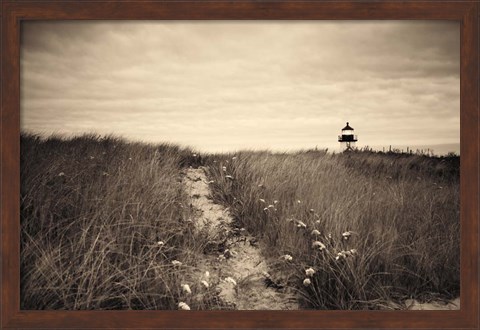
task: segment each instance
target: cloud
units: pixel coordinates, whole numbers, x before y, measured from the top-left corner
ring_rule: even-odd
[[[348,119],[359,134],[360,145],[459,143],[459,22],[419,21],[337,21],[307,22],[293,21],[237,22],[207,21],[72,22],[24,22],[22,31],[21,84],[21,129],[37,132],[73,134],[89,131],[119,134],[131,139],[155,142],[168,141],[191,145],[207,151],[253,148],[292,149],[318,146],[335,147],[337,134]]]

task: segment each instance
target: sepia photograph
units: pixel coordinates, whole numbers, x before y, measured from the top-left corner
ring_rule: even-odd
[[[432,20],[290,21],[31,21],[21,23],[20,56],[20,228],[20,309],[27,310],[460,310],[460,22]]]

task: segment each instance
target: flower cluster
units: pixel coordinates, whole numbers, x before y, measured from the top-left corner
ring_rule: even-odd
[[[267,212],[271,210],[273,211],[277,211],[276,205],[279,203],[278,200],[274,200],[273,203],[274,204],[268,204],[265,208],[264,206],[263,211]],[[267,204],[267,202],[264,198],[260,198],[259,201],[264,204]]]
[[[347,259],[345,258],[349,257],[353,256],[357,254],[357,250],[355,249],[352,249],[348,250],[343,250],[337,253],[337,257],[336,255],[335,260]]]
[[[301,277],[302,284],[306,287],[321,285],[317,279],[317,270],[322,269],[322,274],[340,271],[343,267],[344,263],[339,263],[339,261],[351,258],[358,253],[356,249],[346,247],[351,244],[352,237],[356,233],[350,230],[346,230],[341,233],[340,239],[336,239],[332,233],[325,233],[318,229],[322,222],[319,216],[314,209],[307,209],[308,213],[312,214],[313,218],[309,218],[309,222],[292,218],[287,219],[287,222],[292,223],[297,229],[301,229],[300,233],[306,238],[311,237],[311,247],[313,251],[323,252],[320,254],[315,254],[311,257],[315,258],[309,262],[313,264],[304,269],[304,277]],[[287,254],[279,257],[286,261],[293,261],[293,258]],[[299,199],[296,204],[302,203]],[[343,247],[341,250],[337,247]],[[292,266],[296,267],[293,263]]]

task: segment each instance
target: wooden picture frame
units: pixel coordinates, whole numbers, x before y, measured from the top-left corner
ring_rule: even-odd
[[[479,274],[478,270],[479,250],[479,128],[479,1],[316,1],[276,0],[200,1],[190,0],[168,1],[99,0],[76,1],[26,1],[3,0],[1,7],[1,117],[0,121],[1,173],[1,321],[1,328],[163,328],[366,328],[473,329],[479,328]],[[20,32],[22,20],[135,20],[139,19],[159,20],[272,20],[408,20],[456,20],[461,22],[461,184],[461,309],[457,311],[200,311],[183,312],[177,311],[20,311],[20,221],[20,48]]]

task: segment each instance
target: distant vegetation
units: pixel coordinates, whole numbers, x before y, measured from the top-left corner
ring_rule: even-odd
[[[440,297],[451,298],[459,295],[460,222],[459,218],[459,157],[454,156],[441,158],[418,155],[357,151],[333,155],[320,151],[307,151],[291,154],[278,154],[267,152],[244,152],[228,155],[214,155],[207,160],[215,199],[229,207],[239,226],[244,227],[265,242],[265,251],[272,269],[272,278],[299,288],[306,307],[322,309],[349,309],[382,308],[411,297],[428,300]],[[307,276],[306,271],[309,267],[315,271],[314,276]],[[232,176],[235,180],[225,180],[226,175]]]
[[[213,288],[202,288],[196,276],[196,260],[208,243],[208,236],[193,229],[196,213],[191,206],[180,177],[184,167],[202,165],[206,167],[215,201],[229,207],[237,227],[246,229],[258,238],[271,269],[271,279],[276,283],[293,286],[299,292],[304,307],[322,309],[377,309],[411,297],[427,300],[437,297],[448,299],[459,295],[459,156],[444,157],[363,151],[335,154],[318,151],[307,151],[287,154],[259,152],[194,156],[191,150],[171,145],[150,145],[127,142],[117,138],[88,135],[69,139],[53,138],[43,139],[33,135],[23,135],[21,139],[21,309],[178,309],[178,301],[185,301],[193,309],[224,309]],[[199,284],[191,290],[203,293],[187,296],[182,286],[186,281]]]

